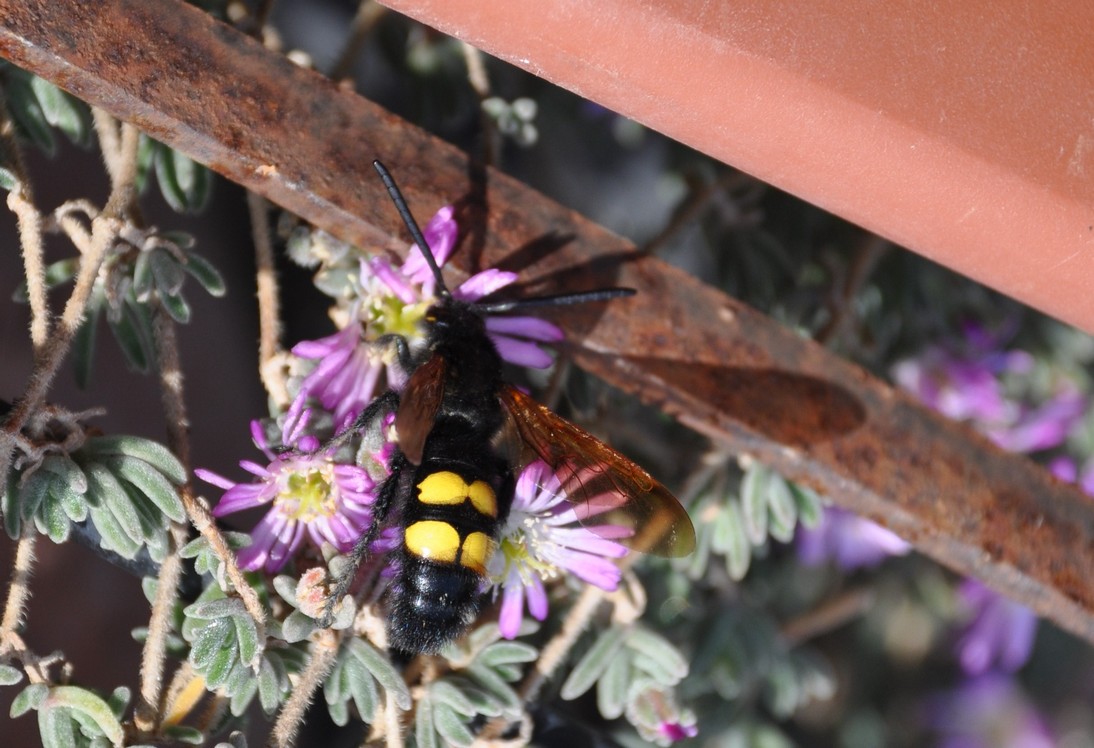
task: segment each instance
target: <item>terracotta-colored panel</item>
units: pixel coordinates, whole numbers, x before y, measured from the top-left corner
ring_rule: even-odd
[[[654,3],[620,0],[536,2],[529,0],[384,0],[387,5],[570,89],[1088,331],[1094,332],[1094,6],[1085,1],[1046,3],[1033,0],[950,0],[946,2],[835,0],[801,3],[776,0],[664,0]]]

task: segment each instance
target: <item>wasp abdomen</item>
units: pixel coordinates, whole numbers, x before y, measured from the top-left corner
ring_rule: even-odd
[[[450,469],[431,471],[424,466],[417,471],[419,479],[412,490],[412,499],[404,509],[404,539],[399,558],[397,579],[391,591],[391,645],[404,651],[431,652],[461,634],[476,617],[487,563],[495,548],[493,536],[498,523],[499,507],[495,489],[485,480]]]

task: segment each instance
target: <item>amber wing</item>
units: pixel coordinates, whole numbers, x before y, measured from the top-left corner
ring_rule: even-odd
[[[420,465],[425,441],[433,426],[444,395],[445,374],[447,366],[443,357],[435,355],[415,370],[409,379],[402,395],[396,416],[395,425],[400,450],[411,464]]]
[[[685,556],[695,547],[694,529],[687,513],[674,495],[639,466],[592,435],[543,406],[516,388],[507,385],[501,389],[500,397],[523,443],[555,471],[581,522],[593,529],[605,525],[623,526],[632,530],[631,537],[618,540],[632,549],[663,556]]]

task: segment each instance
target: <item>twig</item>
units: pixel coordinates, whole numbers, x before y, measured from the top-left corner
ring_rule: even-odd
[[[352,65],[360,51],[365,39],[383,16],[387,13],[387,9],[372,0],[361,0],[350,26],[350,32],[338,57],[329,72],[329,77],[336,81],[342,80],[350,76]]]
[[[334,664],[338,650],[338,637],[333,631],[325,630],[320,633],[311,649],[311,656],[296,682],[289,698],[282,707],[270,736],[268,744],[271,748],[287,748],[292,745],[296,734],[303,720],[308,705]]]
[[[283,409],[289,406],[291,399],[287,390],[281,345],[281,324],[279,291],[269,219],[268,201],[253,192],[247,192],[247,199],[256,258],[256,276],[260,331],[259,346],[259,375],[269,395],[278,406]]]
[[[465,42],[461,42],[461,48],[467,69],[469,83],[479,100],[479,111],[483,142],[480,161],[483,169],[497,162],[500,154],[501,141],[493,119],[482,105],[485,100],[491,96],[491,87],[483,56],[480,50]]]
[[[826,601],[818,607],[784,624],[781,628],[781,636],[788,646],[792,647],[840,627],[868,611],[873,604],[876,596],[872,589],[863,588],[848,591],[833,599]]]
[[[32,525],[28,524],[24,529],[24,533],[18,542],[14,561],[12,567],[12,576],[2,618],[0,622],[0,652],[8,651],[11,639],[22,620],[29,595],[29,580],[33,570],[36,536]]]
[[[18,182],[8,194],[7,201],[8,207],[16,215],[31,313],[30,333],[36,357],[41,356],[48,338],[50,322],[45,274],[44,253],[42,230],[42,216],[33,201],[33,193],[27,174],[22,152],[15,137],[14,126],[4,93],[0,90],[0,150],[7,168],[15,174]]]
[[[711,183],[691,191],[687,196],[684,203],[677,208],[667,225],[654,237],[638,249],[645,254],[654,254],[670,241],[672,237],[698,217],[708,208],[712,200],[722,192],[729,191],[752,180],[748,175],[728,168]]]
[[[542,686],[562,663],[578,638],[584,631],[599,604],[603,601],[607,593],[598,587],[588,584],[567,614],[560,630],[542,649],[533,669],[520,686],[519,693],[522,701],[527,703],[536,699]]]
[[[854,318],[854,301],[878,264],[891,246],[888,241],[871,233],[865,237],[863,241],[857,248],[842,283],[834,289],[827,305],[830,317],[827,323],[814,335],[814,339],[821,344],[826,344],[840,337]]]

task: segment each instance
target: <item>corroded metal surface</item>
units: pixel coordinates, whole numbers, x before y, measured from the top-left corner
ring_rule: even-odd
[[[369,163],[379,157],[397,174],[416,215],[424,215],[457,198],[467,235],[462,253],[464,264],[519,269],[528,290],[633,285],[640,295],[595,308],[559,310],[555,315],[571,334],[573,355],[580,365],[712,436],[745,450],[845,505],[891,527],[923,551],[961,572],[974,575],[1094,642],[1094,507],[1075,488],[1059,483],[1023,457],[1005,454],[975,434],[929,413],[873,377],[686,274],[638,254],[623,240],[500,173],[476,173],[462,153],[314,74],[300,69],[186,5],[166,0],[106,0],[92,4],[34,0],[0,0],[0,54],[112,112],[340,237],[367,246],[402,234],[399,221]]]

